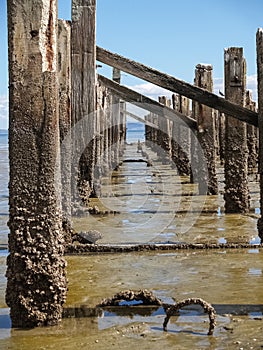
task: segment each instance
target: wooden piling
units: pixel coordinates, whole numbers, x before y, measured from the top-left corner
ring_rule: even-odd
[[[198,103],[193,103],[193,112],[198,125],[197,139],[203,151],[206,162],[202,166],[198,168],[199,189],[199,193],[202,194],[214,195],[218,193],[218,186],[216,172],[216,152],[215,148],[216,144],[215,129],[214,113],[212,108],[206,106]],[[197,64],[195,72],[195,85],[210,92],[214,91],[213,90],[212,65]],[[197,158],[201,155],[197,154]]]
[[[257,129],[255,126],[251,125],[247,125],[247,137],[248,157],[248,174],[255,174],[257,173],[257,169],[258,153],[257,155],[258,144]],[[247,108],[253,111],[256,111],[256,104],[252,99],[252,93],[250,90],[246,90],[246,108]]]
[[[221,163],[222,164],[224,163],[225,151],[225,117],[224,113],[218,112],[218,126],[219,130],[218,130],[219,148],[219,155]]]
[[[126,124],[127,120],[125,110],[126,112],[126,105],[125,101],[120,100],[120,135],[121,151],[121,155],[123,155],[126,139]]]
[[[178,169],[178,174],[182,176],[190,174],[190,148],[191,144],[190,139],[190,129],[185,125],[181,125],[173,121],[172,126],[171,154],[173,165]],[[190,103],[189,99],[181,95],[173,94],[172,97],[173,108],[183,114],[189,117],[190,111]]]
[[[224,195],[225,203],[225,213],[246,213],[249,209],[249,197],[247,173],[247,138],[246,125],[243,123],[227,115],[226,114],[225,135],[225,191]],[[244,107],[245,103],[246,79],[246,63],[243,54],[243,49],[234,47],[225,49],[224,57],[225,65],[225,99]]]
[[[60,158],[57,69],[57,2],[53,0],[30,0],[26,1],[8,0],[9,82],[9,146],[10,168],[9,197],[10,212],[9,223],[10,232],[9,237],[9,255],[7,259],[7,274],[6,302],[10,309],[12,327],[31,327],[56,324],[62,319],[62,306],[65,301],[67,288],[65,271],[64,246],[60,205],[60,181],[59,162]]]
[[[61,161],[61,189],[62,211],[63,218],[62,221],[65,241],[70,244],[71,240],[71,232],[72,228],[71,217],[71,26],[69,21],[59,20],[58,23],[58,70],[59,92],[59,119],[60,139]]]
[[[171,158],[171,121],[162,116],[158,116],[158,121],[157,140],[158,148],[157,153],[161,160],[163,164],[166,164],[170,162]],[[171,103],[171,101],[165,96],[160,96],[159,99],[159,103],[160,103],[167,107],[170,107]]]
[[[72,0],[72,31],[71,35],[72,65],[72,114],[74,147],[73,156],[73,179],[74,199],[78,200],[80,192],[81,199],[86,202],[90,195],[94,194],[94,175],[96,142],[95,138],[96,118],[95,112],[96,98],[95,90],[96,80],[96,34],[95,30],[96,26],[96,0]],[[75,168],[79,165],[79,169]]]
[[[112,141],[113,141],[112,145],[112,149],[113,155],[112,164],[114,169],[119,165],[120,161],[119,154],[120,156],[120,144],[119,140],[120,134],[120,98],[117,96],[113,94],[112,99],[112,107],[111,105],[112,111]],[[120,84],[121,78],[121,73],[119,69],[113,68],[112,73],[112,80]]]
[[[259,28],[257,32],[256,40],[257,46],[257,65],[258,87],[258,113],[259,135],[259,163],[260,185],[260,209],[261,213],[260,217],[258,221],[258,230],[259,236],[262,244],[263,240],[263,29]]]

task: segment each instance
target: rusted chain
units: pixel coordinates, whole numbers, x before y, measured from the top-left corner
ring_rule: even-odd
[[[120,292],[116,294],[111,298],[107,298],[102,300],[96,307],[116,306],[120,306],[119,303],[124,300],[127,301],[141,301],[143,305],[153,305],[162,306],[166,313],[166,316],[163,325],[163,330],[167,332],[167,325],[169,321],[171,316],[176,316],[178,312],[182,307],[190,305],[195,304],[201,305],[206,313],[208,313],[210,322],[209,330],[207,335],[212,335],[216,324],[216,312],[212,305],[200,298],[189,298],[182,301],[176,303],[175,305],[163,303],[159,298],[155,297],[153,293],[146,289],[136,291],[130,290],[125,290]]]
[[[122,300],[129,301],[142,301],[142,305],[155,305],[162,306],[162,301],[156,297],[154,295],[151,291],[145,289],[143,290],[135,291],[129,290],[125,290],[120,292],[116,294],[111,298],[109,298],[103,299],[101,303],[97,305],[97,307],[112,306],[120,305],[119,304]]]
[[[208,303],[202,299],[200,298],[190,298],[179,302],[175,305],[171,305],[166,311],[166,317],[163,324],[163,330],[167,332],[167,325],[171,316],[176,316],[179,309],[183,308],[182,307],[190,305],[195,304],[201,305],[204,309],[204,310],[209,316],[210,324],[209,328],[208,335],[213,335],[213,333],[216,323],[216,312],[214,308]]]

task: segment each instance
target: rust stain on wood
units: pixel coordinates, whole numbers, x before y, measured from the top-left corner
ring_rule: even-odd
[[[54,58],[54,52],[53,47],[54,41],[53,43],[54,29],[54,25],[53,10],[54,0],[50,0],[49,17],[46,35],[47,35],[46,53],[46,57],[48,62],[48,68],[51,72],[52,71]]]

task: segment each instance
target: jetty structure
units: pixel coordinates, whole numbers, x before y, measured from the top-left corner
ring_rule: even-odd
[[[71,215],[80,210],[91,197],[100,195],[101,177],[106,175],[119,164],[125,143],[126,123],[125,103],[130,103],[145,109],[148,115],[144,120],[146,131],[146,142],[163,150],[163,161],[173,160],[179,172],[191,176],[191,181],[198,181],[200,194],[217,194],[218,188],[215,167],[215,156],[219,154],[225,165],[225,212],[245,213],[249,210],[248,173],[256,166],[258,149],[261,200],[260,205],[263,214],[263,29],[258,29],[257,36],[258,93],[258,112],[246,88],[246,66],[242,48],[231,47],[225,50],[225,96],[219,96],[213,93],[212,65],[196,65],[195,82],[191,84],[102,48],[96,45],[96,0],[72,0],[72,21],[57,20],[57,0],[8,0],[9,90],[9,125],[10,189],[9,252],[7,263],[7,280],[6,301],[9,307],[13,327],[31,327],[56,324],[60,321],[67,291],[66,263],[64,257],[65,245],[71,241]],[[120,79],[120,70],[166,89],[174,93],[172,103],[163,97],[155,101],[122,85]],[[208,170],[200,168],[200,152],[195,153],[195,143],[191,141],[189,130],[193,131],[201,145]],[[99,62],[113,67],[113,80],[98,74],[96,67]],[[259,238],[263,239],[263,218],[261,213],[258,223]],[[248,148],[253,151],[248,161]],[[192,102],[192,112],[190,112],[190,99]]]

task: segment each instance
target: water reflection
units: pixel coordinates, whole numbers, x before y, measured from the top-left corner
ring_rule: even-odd
[[[257,234],[257,221],[259,210],[257,204],[259,197],[258,183],[249,183],[252,190],[251,205],[256,214],[241,215],[237,214],[226,214],[222,211],[224,207],[223,194],[223,178],[219,177],[220,196],[199,196],[197,192],[197,185],[190,183],[187,177],[179,177],[169,165],[162,165],[157,156],[147,149],[153,161],[153,167],[147,167],[145,163],[125,163],[116,171],[112,182],[104,180],[102,188],[102,196],[99,200],[91,199],[90,206],[97,205],[102,211],[106,209],[118,213],[114,216],[104,215],[99,216],[91,215],[83,219],[79,218],[74,218],[74,226],[76,230],[87,230],[91,228],[99,230],[104,236],[100,243],[114,243],[137,242],[141,243],[173,241],[191,243],[242,243],[259,244],[260,240]],[[136,146],[128,145],[126,151],[130,158],[138,158]]]

